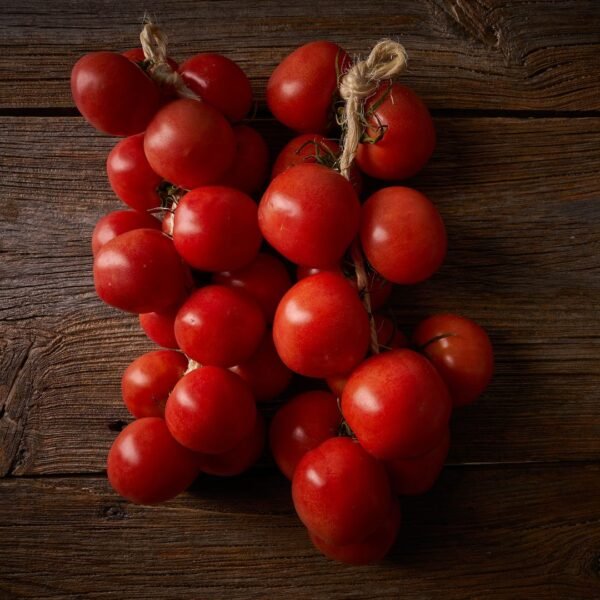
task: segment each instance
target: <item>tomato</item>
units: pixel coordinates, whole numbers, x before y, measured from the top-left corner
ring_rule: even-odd
[[[492,377],[494,366],[493,348],[485,330],[471,320],[457,315],[447,314],[439,314],[422,321],[413,334],[413,339],[425,355],[434,365],[449,389],[454,406],[463,406],[474,402],[488,386]]]
[[[328,41],[314,41],[297,48],[282,61],[273,72],[267,84],[266,97],[268,107],[277,120],[294,130],[305,133],[325,133],[335,121],[333,111],[333,106],[337,96],[338,80],[351,64],[348,54],[336,44]]]
[[[287,388],[293,373],[284,365],[276,351],[270,332],[267,332],[255,354],[250,359],[229,369],[240,376],[250,387],[255,397],[258,402],[268,402],[276,399]]]
[[[285,265],[277,257],[264,253],[259,253],[257,257],[248,265],[240,269],[213,274],[213,283],[241,289],[253,297],[262,309],[268,322],[272,322],[278,305],[285,292],[291,287],[291,281]]]
[[[404,187],[386,187],[372,194],[362,207],[360,238],[366,257],[375,270],[388,280],[400,284],[415,284],[428,278],[441,266],[446,252],[447,241],[445,228],[441,216],[433,204],[422,194],[415,190]]]
[[[342,417],[338,407],[336,398],[330,393],[318,390],[303,393],[296,396],[287,402],[280,408],[272,419],[269,432],[270,448],[274,459],[282,473],[291,480],[297,465],[303,456],[326,440],[337,436],[342,421]]]
[[[294,263],[312,267],[328,267],[338,262],[358,232],[360,206],[356,194],[351,184],[337,172],[317,164],[302,164],[283,172],[271,182],[260,202],[258,215],[260,228],[267,241],[279,252]]]
[[[167,399],[172,389],[185,372],[188,365],[188,360],[182,353],[170,350],[159,350],[146,353],[136,359],[128,366],[123,375],[121,385],[123,400],[130,413],[137,418],[146,417],[164,417],[164,410]]]
[[[355,290],[342,276],[327,271],[304,279],[293,286],[282,299],[276,313],[273,328],[273,338],[280,357],[289,368],[303,376],[324,378],[348,372],[359,363],[367,352],[370,336],[370,328],[368,316]]]
[[[450,432],[446,431],[436,445],[426,453],[418,457],[399,458],[386,462],[385,466],[389,475],[393,490],[400,495],[419,495],[424,493],[432,487],[442,471],[448,452],[450,444]]]
[[[330,438],[304,455],[295,469],[292,481],[292,497],[298,516],[311,533],[328,543],[336,545],[344,545],[362,541],[382,526],[392,507],[392,497],[387,474],[383,465],[367,453],[357,442],[345,437]]]
[[[217,182],[223,177],[233,162],[236,150],[235,137],[230,125],[220,113],[210,106],[194,99],[178,99],[162,107],[149,124],[144,137],[144,151],[151,168],[164,179],[182,188],[190,189]]]
[[[88,122],[101,131],[110,135],[125,136],[136,134],[144,131],[157,110],[160,102],[160,92],[158,86],[135,64],[120,54],[109,52],[94,52],[84,56],[77,61],[71,72],[71,92],[77,108]]]
[[[309,532],[311,540],[315,546],[327,557],[334,560],[353,565],[365,565],[381,561],[388,553],[395,541],[400,527],[401,518],[400,503],[394,499],[390,512],[378,529],[361,541],[344,545],[335,545],[325,541],[314,534]]]
[[[446,386],[433,366],[422,355],[407,349],[386,352],[369,358],[353,371],[343,391],[341,406],[344,417],[360,443],[370,454],[382,460],[422,455],[435,445],[447,429],[452,405]]]
[[[107,159],[106,165],[109,182],[116,195],[124,202],[134,209],[141,211],[159,207],[161,203],[158,189],[163,180],[151,168],[144,153],[144,134],[139,134],[122,139],[110,152]]]
[[[93,269],[96,292],[101,299],[108,304],[125,311],[137,313],[158,312],[166,310],[182,299],[188,291],[189,274],[170,240],[159,231],[152,229],[137,229],[122,234],[105,244],[95,256]]]
[[[175,385],[167,401],[165,413],[165,419],[170,432],[179,443],[192,450],[208,454],[220,454],[231,450],[249,436],[254,426],[256,417],[256,405],[250,389],[241,378],[227,370],[219,367],[204,366],[188,373]]]
[[[182,305],[175,320],[175,337],[180,347],[186,355],[202,364],[226,367],[231,367],[250,359],[257,350],[265,333],[265,319],[260,308],[252,298],[243,292],[219,285],[209,285],[194,292]]]
[[[389,180],[405,179],[411,177],[421,170],[431,156],[435,147],[436,137],[433,123],[426,106],[412,90],[404,85],[385,81],[380,84],[375,94],[366,101],[364,110],[369,126],[365,134],[374,140],[381,136],[375,143],[360,143],[355,158],[356,163],[363,172],[378,179]]]
[[[202,53],[194,56],[185,61],[179,68],[179,72],[186,86],[190,89],[205,102],[220,112],[232,122],[240,121],[249,113],[252,106],[252,92],[250,82],[243,70],[234,62],[225,56],[209,53]]]
[[[176,306],[172,309],[164,312],[153,312],[141,314],[139,316],[140,325],[148,337],[157,344],[166,348],[175,349],[179,349],[174,332],[174,323],[179,307],[180,306]]]
[[[107,214],[98,221],[93,231],[92,238],[92,251],[94,255],[108,242],[122,234],[135,229],[161,229],[161,222],[149,214],[131,210],[118,210]]]
[[[199,474],[198,459],[196,454],[177,443],[169,432],[163,419],[155,417],[147,417],[135,421],[127,426],[118,436],[112,445],[108,455],[107,465],[108,479],[114,490],[129,501],[140,504],[156,504],[173,498],[187,489]]]

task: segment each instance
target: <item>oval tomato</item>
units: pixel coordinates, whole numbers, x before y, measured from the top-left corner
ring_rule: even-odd
[[[161,229],[161,222],[149,214],[131,210],[118,210],[110,213],[101,218],[97,223],[92,234],[92,251],[94,255],[108,242],[122,234],[135,229]]]

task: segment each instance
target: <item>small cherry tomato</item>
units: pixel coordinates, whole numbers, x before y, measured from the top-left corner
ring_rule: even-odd
[[[107,214],[98,221],[94,229],[92,236],[92,251],[94,255],[108,242],[122,234],[135,229],[161,229],[161,222],[151,215],[133,210],[118,210]]]
[[[161,346],[171,349],[179,349],[174,332],[174,323],[179,307],[177,304],[174,308],[164,312],[153,312],[141,314],[139,316],[140,325],[150,340]]]

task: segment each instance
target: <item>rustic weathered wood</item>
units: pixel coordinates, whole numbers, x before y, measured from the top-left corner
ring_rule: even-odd
[[[336,40],[353,53],[363,53],[381,36],[397,36],[407,47],[411,61],[406,79],[434,108],[590,111],[600,109],[600,34],[600,8],[595,0],[562,0],[532,4],[528,2],[441,0],[381,0],[376,9],[361,0],[318,2],[308,10],[305,4],[279,2],[168,0],[91,0],[84,4],[59,2],[4,0],[0,36],[0,107],[23,107],[72,106],[68,85],[70,67],[80,55],[95,50],[118,50],[136,46],[141,20],[145,12],[155,16],[171,36],[172,55],[179,60],[201,51],[222,52],[238,61],[252,77],[259,100],[263,100],[265,80],[282,57],[301,43],[320,38]]]

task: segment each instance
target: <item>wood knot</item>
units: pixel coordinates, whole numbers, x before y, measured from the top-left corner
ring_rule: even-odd
[[[102,518],[109,520],[122,520],[128,518],[128,514],[124,508],[120,506],[111,506],[102,507],[101,512]]]

